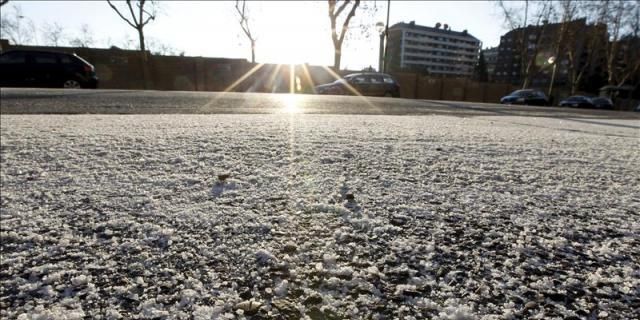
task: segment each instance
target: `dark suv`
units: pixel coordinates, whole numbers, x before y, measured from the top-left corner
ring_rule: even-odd
[[[336,94],[340,95],[347,94],[359,94],[369,96],[375,96],[400,97],[400,88],[397,82],[390,75],[381,73],[357,73],[355,74],[350,74],[341,79],[335,81],[331,83],[317,86],[315,89],[318,94]]]
[[[0,87],[48,87],[71,88],[96,88],[98,81],[94,66],[75,54],[71,54],[55,52],[24,50],[14,50],[5,52],[0,55]]]
[[[527,89],[517,90],[504,97],[501,98],[500,102],[503,104],[515,104],[524,105],[545,106],[549,104],[549,101],[546,96],[543,92],[537,90]]]

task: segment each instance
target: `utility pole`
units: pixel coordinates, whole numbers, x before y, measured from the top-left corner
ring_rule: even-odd
[[[383,72],[386,73],[387,71],[387,62],[388,40],[388,33],[389,23],[390,5],[391,1],[389,0],[388,0],[387,7],[387,15],[385,29],[384,35],[385,37],[384,53],[383,58],[384,58],[383,67]]]
[[[548,62],[553,64],[552,73],[552,74],[549,85],[548,94],[549,99],[551,99],[552,95],[552,92],[556,74],[557,63],[556,59],[558,59],[555,57],[550,57],[548,60]]]
[[[382,73],[384,68],[384,52],[385,30],[385,26],[383,22],[380,22],[376,23],[376,29],[378,32],[380,37],[379,50],[379,59],[378,72]]]

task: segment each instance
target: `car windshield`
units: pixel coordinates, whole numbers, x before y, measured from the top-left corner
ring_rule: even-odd
[[[529,96],[533,94],[533,91],[529,90],[517,90],[513,92],[509,95],[520,97],[524,97]]]
[[[58,319],[243,320],[292,319],[318,320],[365,319],[640,319],[640,113],[631,112],[640,104],[638,61],[638,1],[378,1],[374,0],[282,1],[183,1],[169,0],[49,1],[0,0],[0,320]],[[590,104],[581,96],[601,96],[613,99]]]

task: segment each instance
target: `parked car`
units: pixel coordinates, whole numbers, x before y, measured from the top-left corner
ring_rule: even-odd
[[[315,87],[316,93],[321,94],[334,94],[338,95],[355,94],[353,90],[357,91],[359,94],[369,96],[400,97],[400,88],[396,80],[388,74],[378,73],[357,73],[346,75],[343,79],[339,79],[331,83],[320,85]]]
[[[533,105],[544,106],[549,104],[549,100],[543,92],[537,90],[529,89],[524,89],[522,90],[517,90],[504,97],[501,98],[500,102],[503,104]]]
[[[612,100],[606,97],[595,97],[591,99],[591,101],[594,107],[598,109],[607,109],[612,110],[614,106]]]
[[[564,107],[585,108],[595,108],[595,107],[592,101],[593,100],[586,96],[570,96],[560,102],[559,106]]]
[[[96,88],[98,81],[94,66],[85,60],[75,54],[42,51],[24,50],[14,50],[5,52],[0,55],[0,87],[43,87],[66,88]]]

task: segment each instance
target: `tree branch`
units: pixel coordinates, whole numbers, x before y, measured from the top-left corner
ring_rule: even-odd
[[[342,44],[344,39],[347,32],[348,25],[352,17],[355,16],[355,12],[360,3],[360,0],[356,0],[343,24],[342,29],[339,40],[340,45]]]
[[[350,0],[345,0],[341,6],[338,9],[335,14],[336,17],[340,16],[340,15],[345,9],[348,5],[350,2]]]
[[[505,17],[505,21],[508,23],[511,30],[517,29],[516,21],[513,19],[511,11],[506,6],[503,0],[499,0],[497,3],[498,5],[502,10]]]
[[[143,23],[143,15],[144,13],[143,8],[145,1],[146,0],[140,0],[137,4],[139,11],[139,16],[138,21],[139,21],[138,25],[141,26],[145,25],[141,23]]]
[[[127,18],[123,16],[119,10],[112,4],[110,0],[107,0],[108,3],[113,10],[126,22],[132,27],[134,28],[138,28],[135,25],[130,22]]]
[[[337,18],[334,14],[333,9],[335,9],[335,0],[333,1],[329,0],[329,15],[331,27],[332,39],[334,45],[334,49],[338,44],[338,40],[336,26],[336,20]]]
[[[126,2],[130,11],[131,17],[132,15],[133,22],[135,26],[134,28],[138,29],[139,23],[136,19],[135,12],[134,14],[133,8],[131,4],[131,0],[126,0]]]
[[[248,23],[248,18],[246,14],[246,3],[244,0],[242,3],[242,9],[240,9],[239,4],[239,0],[237,0],[235,6],[236,10],[240,17],[240,21],[239,22],[242,29],[245,34],[249,39],[251,41],[255,41],[251,32],[250,27]]]

